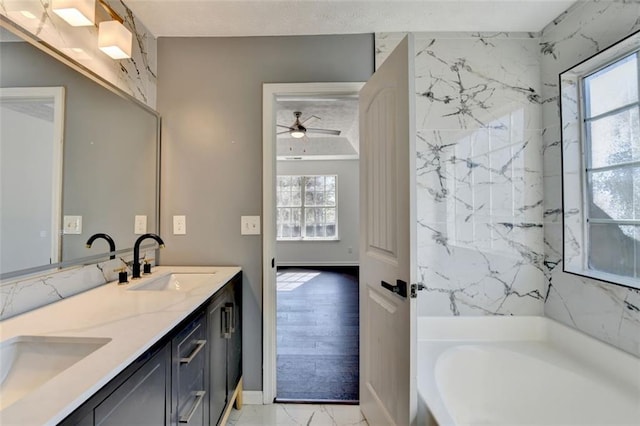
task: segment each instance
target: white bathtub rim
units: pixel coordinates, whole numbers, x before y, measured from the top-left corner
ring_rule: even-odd
[[[574,368],[585,368],[597,370],[612,383],[637,393],[640,405],[640,358],[616,348],[549,318],[539,316],[497,317],[418,317],[418,387],[419,395],[440,425],[455,424],[444,403],[435,384],[435,368],[438,357],[449,348],[465,344],[475,343],[486,344],[505,342],[535,342],[546,345],[576,360],[579,365]]]

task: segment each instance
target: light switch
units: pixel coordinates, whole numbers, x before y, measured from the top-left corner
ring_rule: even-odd
[[[141,235],[146,233],[147,231],[147,216],[145,215],[136,215],[135,217],[134,234],[137,235]]]
[[[82,234],[82,216],[77,216],[65,215],[63,222],[63,234]]]
[[[261,231],[260,230],[260,216],[241,216],[241,235],[260,235]]]
[[[182,215],[174,215],[173,218],[173,234],[176,235],[185,235],[186,233],[186,216]]]

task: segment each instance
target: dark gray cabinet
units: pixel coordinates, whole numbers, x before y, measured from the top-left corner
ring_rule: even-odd
[[[215,425],[220,422],[242,377],[242,339],[241,335],[242,307],[242,281],[240,272],[224,286],[149,350],[59,424],[88,426],[97,425],[115,425],[192,426]]]
[[[207,374],[208,368],[207,351],[208,341],[206,319],[203,311],[172,340],[172,393],[171,426],[179,425],[202,426],[207,424],[208,412],[208,381]]]
[[[227,400],[227,380],[226,376],[227,354],[227,327],[228,321],[227,306],[230,300],[228,291],[224,291],[213,299],[207,310],[208,316],[210,347],[210,367],[209,380],[210,398],[209,402],[210,414],[210,424],[215,426],[219,422],[226,406]]]
[[[210,417],[209,424],[214,425],[220,423],[227,407],[231,402],[242,375],[242,281],[239,274],[227,284],[224,290],[218,293],[208,306],[209,339],[211,343],[210,350],[210,372],[209,376],[210,396],[209,406],[210,410]]]
[[[103,426],[142,425],[154,426],[167,424],[167,414],[165,406],[169,382],[168,369],[170,357],[169,346],[163,348],[94,409],[94,424]]]

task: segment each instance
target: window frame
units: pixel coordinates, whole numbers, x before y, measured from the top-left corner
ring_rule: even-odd
[[[338,174],[333,174],[278,174],[276,177],[276,242],[297,242],[306,241],[311,242],[334,241],[339,241],[338,194]],[[335,235],[330,237],[310,237],[306,236],[306,208],[335,209]],[[306,182],[308,178],[315,178],[318,177],[333,177],[335,184],[335,200],[333,205],[309,206],[305,205],[306,193]],[[300,195],[301,199],[300,206],[278,206],[279,180],[280,177],[302,178]],[[279,229],[278,212],[282,208],[300,208],[300,237],[284,237],[278,236]],[[327,226],[326,220],[322,225]]]
[[[640,166],[640,161],[635,161],[593,168],[589,150],[591,146],[590,122],[634,108],[640,109],[640,31],[637,31],[611,46],[601,51],[559,74],[561,138],[561,153],[563,248],[562,254],[563,272],[581,276],[629,288],[640,289],[640,277],[628,276],[589,268],[589,252],[590,224],[605,223],[639,226],[639,220],[602,219],[589,217],[589,209],[593,194],[593,186],[589,176],[595,171],[615,170]],[[621,60],[632,55],[636,55],[638,70],[638,100],[609,110],[594,116],[588,116],[586,79]]]

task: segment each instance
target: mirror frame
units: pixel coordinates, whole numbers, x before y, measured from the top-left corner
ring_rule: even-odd
[[[10,32],[48,55],[73,69],[123,99],[132,102],[156,118],[156,159],[155,176],[156,180],[155,193],[155,229],[147,230],[149,232],[159,233],[160,223],[160,190],[161,120],[160,114],[155,110],[97,74],[60,51],[45,41],[24,29],[3,15],[0,15],[0,27]],[[112,251],[93,255],[25,269],[0,273],[0,281],[5,281],[29,275],[34,275],[45,272],[50,273],[54,271],[75,266],[96,263],[102,260],[108,260],[109,256],[123,254],[133,251],[133,246]],[[142,248],[153,247],[153,244],[145,244]]]

